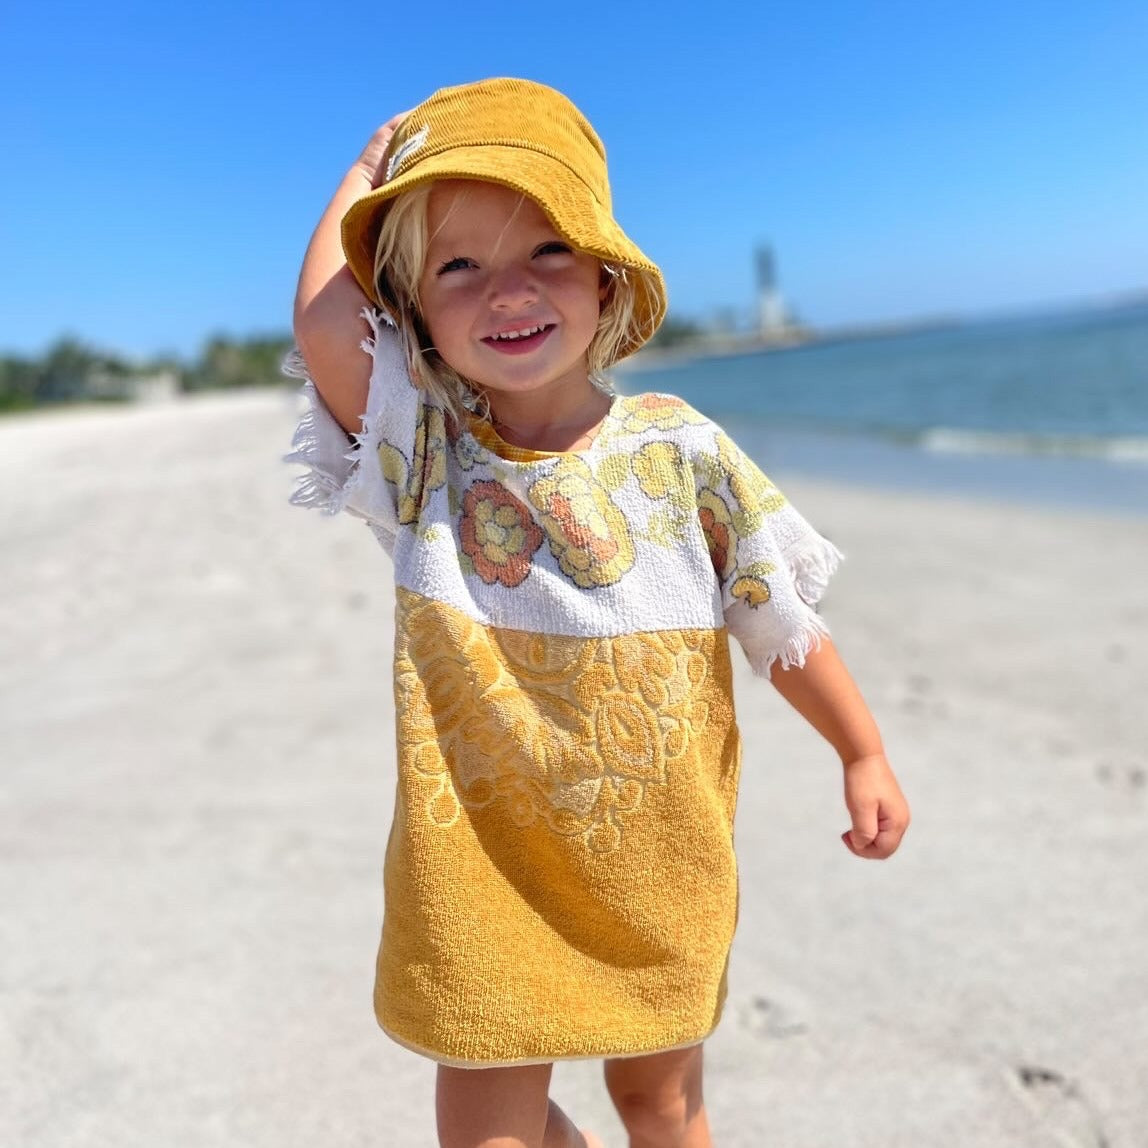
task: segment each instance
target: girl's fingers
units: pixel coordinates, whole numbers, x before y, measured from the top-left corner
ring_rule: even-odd
[[[875,803],[864,807],[851,810],[852,816],[852,826],[850,832],[852,843],[856,851],[864,850],[872,844],[879,834],[880,828],[878,820],[878,808]]]
[[[847,848],[856,856],[867,859],[884,859],[896,851],[904,832],[904,827],[882,824],[872,837],[867,838],[858,834],[856,827],[841,834],[842,839]]]

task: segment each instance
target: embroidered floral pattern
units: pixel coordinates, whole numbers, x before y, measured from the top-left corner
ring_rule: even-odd
[[[542,544],[542,531],[533,520],[529,508],[501,484],[490,480],[471,484],[463,498],[460,531],[462,550],[470,558],[479,577],[489,585],[498,582],[510,589],[523,583],[529,572],[533,555]]]
[[[653,632],[611,639],[547,636],[483,627],[453,608],[399,589],[396,650],[396,693],[400,731],[400,767],[409,800],[420,799],[429,823],[444,828],[455,824],[463,811],[500,807],[518,827],[540,826],[562,837],[580,839],[591,853],[608,853],[620,846],[627,819],[638,816],[650,787],[666,784],[672,764],[694,750],[702,752],[701,737],[711,722],[712,706],[728,696],[729,684],[711,675],[719,635],[705,630]]]
[[[739,513],[734,522],[739,535],[746,536],[759,529],[765,516],[777,512],[786,505],[785,497],[753,462],[723,432],[716,435],[719,466],[727,480],[732,494],[737,503]]]
[[[736,579],[731,587],[731,593],[734,598],[742,601],[755,610],[770,600],[771,593],[767,577],[775,572],[774,564],[766,562],[757,562],[738,570]]]
[[[624,516],[611,500],[608,492],[595,478],[589,467],[576,455],[561,457],[547,476],[535,482],[528,491],[530,502],[539,511],[550,549],[563,573],[582,588],[606,586],[616,582],[635,564],[635,549]]]
[[[649,498],[658,500],[674,496],[676,503],[686,491],[683,476],[683,460],[680,449],[671,441],[657,440],[644,445],[634,452],[631,465],[640,487]],[[692,482],[688,493],[692,493]]]
[[[698,492],[698,516],[718,581],[724,582],[733,572],[736,566],[737,534],[735,530],[730,509],[720,495],[707,488]]]
[[[595,476],[605,489],[611,493],[619,490],[628,482],[632,474],[632,456],[630,451],[622,451],[617,453],[608,454],[598,460]]]
[[[403,453],[391,443],[384,441],[378,449],[380,465],[386,480],[398,488],[397,504],[398,522],[403,525],[415,522],[431,492],[443,486],[446,481],[446,454],[447,442],[445,422],[442,410],[424,403],[420,405],[416,426],[412,460],[409,465]]]
[[[680,399],[673,396],[649,393],[637,396],[627,397],[619,401],[621,412],[620,426],[624,432],[641,433],[654,428],[664,431],[672,430],[687,425],[701,425],[706,419]]]

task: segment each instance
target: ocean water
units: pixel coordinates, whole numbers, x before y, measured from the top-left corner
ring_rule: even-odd
[[[822,341],[795,348],[716,356],[638,361],[617,376],[621,391],[655,390],[677,394],[719,422],[769,473],[800,473],[865,484],[1055,504],[1148,516],[1148,302],[1132,306],[980,321],[885,335]]]

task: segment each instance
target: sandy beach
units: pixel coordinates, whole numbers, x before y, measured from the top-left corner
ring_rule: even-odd
[[[370,995],[382,903],[381,870],[394,785],[390,566],[365,525],[290,508],[291,469],[285,466],[296,398],[279,391],[200,397],[167,405],[26,415],[0,421],[0,536],[7,591],[0,600],[0,1144],[14,1148],[420,1148],[433,1145],[433,1066],[392,1044],[375,1026]],[[1148,1143],[1145,1036],[1148,1031],[1148,595],[1148,518],[1115,518],[793,480],[777,475],[793,502],[847,554],[823,613],[879,720],[915,815],[900,854],[883,865],[853,859],[837,837],[848,825],[834,755],[735,654],[745,762],[736,830],[743,895],[725,1019],[707,1046],[707,1101],[720,1148],[1141,1148]],[[593,1062],[558,1066],[554,1095],[612,1148],[625,1144]]]

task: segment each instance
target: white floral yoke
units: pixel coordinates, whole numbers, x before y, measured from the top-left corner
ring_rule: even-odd
[[[367,411],[353,448],[309,381],[303,387],[310,405],[288,457],[309,467],[291,501],[364,518],[393,559],[397,593],[394,685],[398,736],[398,792],[385,866],[386,908],[374,996],[379,1023],[396,1040],[443,1063],[481,1066],[638,1054],[697,1043],[713,1029],[721,1012],[738,899],[731,830],[740,760],[726,632],[735,635],[756,672],[767,676],[774,661],[797,666],[826,630],[813,609],[840,557],[717,426],[673,396],[617,397],[590,448],[570,453],[534,452],[508,445],[478,418],[459,428],[410,384],[396,335],[371,313],[373,367]]]

